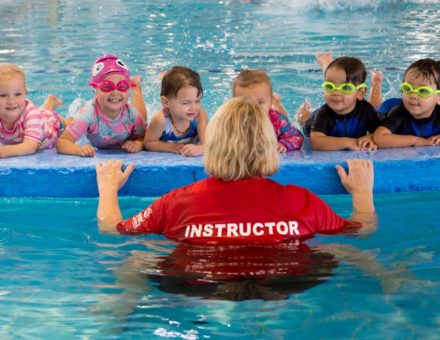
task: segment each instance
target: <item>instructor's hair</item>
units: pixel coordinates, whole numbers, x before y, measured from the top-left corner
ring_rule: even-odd
[[[267,114],[262,111],[259,105],[254,99],[247,97],[236,97],[222,105],[213,116],[208,125],[204,157],[204,163],[206,171],[217,178],[226,181],[248,178],[269,176],[275,173],[279,168],[280,161],[277,149],[277,139],[272,125]]]

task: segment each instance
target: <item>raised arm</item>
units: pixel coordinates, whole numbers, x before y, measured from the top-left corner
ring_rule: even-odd
[[[375,230],[377,226],[377,217],[375,213],[373,198],[373,193],[374,175],[373,164],[370,160],[360,159],[347,160],[348,166],[348,174],[342,166],[338,165],[336,167],[339,176],[344,187],[352,196],[353,212],[352,219],[359,222],[363,225],[362,231],[370,232]]]
[[[116,232],[116,225],[123,220],[122,214],[119,206],[118,193],[119,189],[122,188],[135,168],[134,164],[129,165],[125,170],[122,170],[123,161],[108,161],[103,163],[97,163],[96,168],[99,197],[97,216],[100,231],[110,233]]]

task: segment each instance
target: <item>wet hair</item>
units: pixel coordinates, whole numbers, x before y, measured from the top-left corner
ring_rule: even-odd
[[[440,61],[436,61],[430,58],[421,59],[416,61],[409,66],[406,70],[404,74],[403,79],[404,80],[406,76],[409,72],[414,70],[429,81],[433,80],[437,87],[437,89],[440,89]]]
[[[25,75],[23,70],[19,67],[13,64],[5,63],[0,63],[0,81],[9,80],[16,78],[18,76],[22,77],[24,81],[25,79]]]
[[[267,114],[263,112],[260,106],[255,100],[248,97],[236,97],[222,105],[214,115],[210,121],[207,128],[204,158],[204,163],[206,171],[217,178],[226,181],[248,178],[270,176],[278,170],[280,162],[277,150],[277,139],[272,125]]]
[[[350,57],[344,56],[335,59],[328,65],[325,71],[325,75],[328,69],[332,68],[337,68],[344,71],[346,74],[346,78],[345,82],[349,82],[357,85],[365,82],[366,80],[367,74],[365,66],[362,61],[354,57]]]
[[[203,95],[203,90],[199,74],[196,72],[186,67],[180,66],[175,66],[168,70],[165,74],[162,80],[161,89],[161,96],[164,96],[168,98],[172,98],[176,97],[179,90],[187,86],[191,86],[197,88],[198,96]]]
[[[240,72],[233,82],[232,95],[235,96],[235,92],[237,87],[244,87],[244,88],[259,84],[264,83],[268,85],[272,92],[272,83],[270,79],[265,70],[259,69],[254,70],[244,70]]]

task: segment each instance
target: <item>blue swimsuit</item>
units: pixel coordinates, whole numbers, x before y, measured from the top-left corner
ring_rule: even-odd
[[[197,120],[192,120],[186,133],[180,136],[176,136],[173,130],[173,127],[169,113],[164,113],[165,119],[166,119],[166,123],[161,136],[160,139],[162,141],[177,143],[188,144],[196,144],[198,137],[197,124]]]

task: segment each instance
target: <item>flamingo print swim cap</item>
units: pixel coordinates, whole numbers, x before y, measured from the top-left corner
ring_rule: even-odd
[[[130,82],[130,76],[128,66],[120,59],[114,55],[106,54],[96,60],[92,68],[91,74],[92,72],[91,82],[96,84],[102,82],[107,75],[111,73],[120,73],[125,77],[128,82]]]

